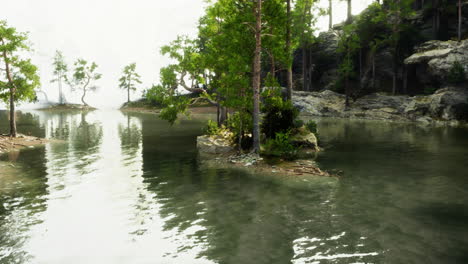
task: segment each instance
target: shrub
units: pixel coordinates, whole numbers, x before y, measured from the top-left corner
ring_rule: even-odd
[[[296,128],[296,129],[301,127],[304,126],[304,121],[303,121],[299,119],[295,119],[297,120],[294,120],[294,128]]]
[[[268,90],[268,94],[263,94],[264,98],[264,106],[262,110],[265,115],[261,127],[262,131],[268,139],[274,138],[277,133],[285,133],[295,127],[295,121],[299,114],[299,111],[295,108],[290,100],[285,101],[281,98],[279,90],[273,91]]]
[[[246,134],[252,132],[252,116],[246,112],[237,112],[231,115],[230,115],[227,121],[227,127],[233,134],[233,141],[237,144],[243,149],[248,149],[252,147],[253,141],[251,136],[247,136]]]
[[[315,134],[317,134],[317,123],[314,121],[310,121],[306,123],[306,128],[311,132]]]
[[[298,149],[291,144],[290,139],[290,131],[283,133],[279,132],[275,134],[275,138],[267,139],[264,145],[264,155],[278,157],[290,160],[296,158]]]
[[[218,135],[220,133],[221,129],[216,122],[212,120],[208,120],[207,126],[205,128],[204,133],[208,135]]]
[[[448,77],[448,81],[452,84],[459,84],[464,82],[465,80],[465,70],[462,64],[458,61],[456,61],[452,66],[449,72]]]

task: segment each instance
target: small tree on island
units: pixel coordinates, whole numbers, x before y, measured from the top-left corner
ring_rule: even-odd
[[[66,76],[68,69],[68,67],[64,59],[63,53],[57,50],[52,64],[54,68],[53,75],[56,77],[50,82],[56,82],[58,83],[59,93],[59,104],[65,104],[66,102],[65,95],[64,97],[62,86],[62,80],[66,82],[67,78]]]
[[[85,102],[85,97],[88,91],[96,91],[97,87],[98,86],[92,85],[92,82],[101,79],[102,74],[96,72],[98,65],[93,62],[89,64],[86,60],[82,59],[78,59],[74,64],[73,74],[71,80],[67,79],[67,83],[71,86],[72,91],[81,90],[82,92],[81,101],[85,107],[89,105]]]
[[[34,89],[40,85],[40,81],[37,72],[37,67],[31,63],[31,60],[23,57],[30,49],[28,45],[27,33],[17,32],[16,29],[7,25],[6,21],[0,21],[0,99],[9,104],[10,116],[10,137],[17,137],[15,109],[15,103],[23,101],[33,101],[36,97]]]
[[[118,87],[124,90],[127,90],[127,103],[130,103],[130,91],[135,91],[136,89],[136,84],[141,84],[140,76],[136,71],[136,63],[132,63],[124,67],[123,71],[122,76],[119,80],[120,83]]]

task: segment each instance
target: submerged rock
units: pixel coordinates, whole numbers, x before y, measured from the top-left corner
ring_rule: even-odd
[[[215,136],[203,135],[205,136],[201,136],[197,137],[197,147],[200,152],[204,153],[217,154],[228,153],[234,151],[235,149],[230,140],[225,137],[221,136]]]

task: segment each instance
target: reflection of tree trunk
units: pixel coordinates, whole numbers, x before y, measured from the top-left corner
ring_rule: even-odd
[[[332,10],[333,12],[332,5],[332,0],[329,0],[329,11],[328,9],[329,15],[329,29],[331,30],[333,26],[332,17]]]
[[[16,137],[17,135],[16,123],[15,104],[14,100],[15,93],[12,88],[11,90],[10,88],[10,136],[12,137]]]
[[[253,85],[253,147],[253,151],[258,154],[260,150],[260,104],[259,95],[260,85],[261,63],[261,35],[262,27],[261,25],[262,21],[261,17],[262,9],[262,0],[257,0],[257,5],[255,9],[256,22],[255,33],[256,44],[255,49],[253,67],[253,79],[252,77]]]

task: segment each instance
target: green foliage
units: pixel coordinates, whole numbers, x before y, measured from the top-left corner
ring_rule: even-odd
[[[298,148],[291,144],[290,139],[291,131],[283,132],[277,132],[273,138],[267,139],[264,145],[263,149],[264,149],[262,154],[269,156],[284,158],[284,159],[291,160],[297,157]]]
[[[265,78],[264,82],[264,86],[271,89],[272,88],[279,88],[280,86],[277,79],[269,72]],[[280,96],[280,92],[279,90],[279,94]]]
[[[182,96],[175,91],[171,89],[166,88],[161,85],[154,85],[153,87],[147,90],[144,95],[146,99],[152,102],[155,102],[162,107],[162,108],[159,114],[160,118],[167,121],[172,125],[177,119],[179,113],[188,114],[187,109],[191,99],[185,96]]]
[[[122,75],[120,79],[119,80],[119,88],[126,90],[127,90],[128,94],[128,102],[130,102],[130,91],[135,91],[137,87],[136,88],[136,84],[141,84],[140,76],[136,71],[136,63],[132,63],[124,67]]]
[[[52,64],[54,68],[53,74],[55,78],[51,80],[52,83],[56,82],[58,83],[59,91],[59,101],[60,105],[65,103],[65,98],[63,94],[62,87],[62,81],[66,81],[68,69],[68,65],[66,64],[65,59],[62,53],[63,52],[61,52],[57,50],[53,60]]]
[[[294,121],[294,128],[296,129],[301,127],[304,126],[304,121],[300,120],[301,119],[297,119],[295,120]]]
[[[57,50],[53,60],[53,64],[54,69],[53,73],[55,77],[51,82],[58,82],[66,79],[66,74],[68,70],[68,66],[65,61],[65,59],[62,52]]]
[[[307,129],[312,133],[317,134],[317,124],[316,122],[311,120],[312,121],[308,121],[305,126],[306,126]]]
[[[262,111],[265,114],[261,126],[262,131],[266,136],[267,138],[271,138],[275,137],[276,133],[284,133],[295,127],[294,126],[294,122],[299,115],[299,111],[293,106],[292,102],[288,100],[284,101],[279,95],[279,89],[268,89],[262,94],[264,99],[264,105]]]
[[[340,77],[344,79],[345,78],[351,78],[355,76],[355,70],[353,57],[354,57],[361,47],[359,36],[356,31],[357,31],[357,24],[353,23],[345,26],[341,35],[338,43],[338,47],[337,51],[342,54],[342,59],[339,68]]]
[[[205,134],[210,135],[218,135],[220,133],[221,129],[218,125],[217,122],[210,120],[208,120],[207,125],[204,131]]]
[[[95,62],[89,63],[83,59],[77,59],[74,64],[73,73],[71,79],[66,78],[67,83],[71,86],[72,91],[76,91],[80,90],[82,92],[82,96],[81,100],[84,105],[88,105],[87,104],[84,99],[88,91],[96,91],[98,87],[92,83],[102,78],[102,74],[96,72],[98,66]]]
[[[252,119],[252,115],[246,112],[239,111],[229,116],[227,123],[227,127],[233,134],[233,139],[235,143],[239,145],[243,149],[248,149],[252,146],[252,141],[250,137],[245,135],[252,131],[252,126],[253,124]]]
[[[463,83],[466,79],[465,70],[463,66],[459,61],[455,61],[450,69],[449,73],[447,77],[449,82],[452,84],[459,84]]]
[[[14,27],[9,27],[6,21],[0,20],[0,65],[2,65],[0,79],[0,100],[7,102],[12,94],[14,96],[15,102],[28,101],[33,101],[36,97],[34,89],[40,86],[40,81],[37,67],[32,63],[30,59],[25,58],[30,50],[27,34],[26,33],[18,32]]]

